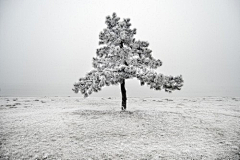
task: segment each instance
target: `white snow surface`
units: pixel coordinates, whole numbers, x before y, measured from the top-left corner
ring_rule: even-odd
[[[121,97],[97,98],[91,97],[87,98],[73,97],[0,97],[0,159],[115,159],[160,159],[164,160],[173,159],[200,159],[231,159],[236,160],[240,159],[240,97],[205,97],[189,98],[185,97],[181,98],[138,98],[128,97],[127,111],[123,112],[120,111]]]

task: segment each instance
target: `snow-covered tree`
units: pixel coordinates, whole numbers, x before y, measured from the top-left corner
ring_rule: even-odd
[[[140,82],[141,85],[147,84],[152,89],[159,90],[163,89],[167,92],[171,92],[175,90],[180,90],[183,85],[183,80],[181,75],[176,77],[170,76],[166,76],[160,73],[155,72],[154,70],[161,66],[162,62],[158,59],[153,58],[151,54],[152,51],[148,48],[149,43],[146,41],[135,40],[134,36],[136,33],[136,29],[131,29],[130,26],[131,26],[130,19],[128,18],[121,21],[119,17],[117,17],[116,13],[113,13],[112,16],[107,16],[105,22],[107,26],[102,32],[100,32],[99,38],[100,40],[98,44],[102,46],[96,50],[96,57],[94,57],[92,62],[94,69],[87,73],[85,77],[79,79],[79,81],[74,84],[74,89],[75,93],[81,92],[86,97],[92,93],[100,91],[102,87],[107,86],[120,84],[121,88],[122,98],[122,110],[126,110],[126,103],[127,99],[125,85],[125,79],[128,79],[136,77]]]

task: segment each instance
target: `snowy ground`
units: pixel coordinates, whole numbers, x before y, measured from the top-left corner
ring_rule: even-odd
[[[0,159],[98,159],[160,159],[164,160],[173,159],[205,159],[209,160],[218,159],[229,159],[238,160],[240,157],[240,98],[220,97],[180,98],[128,98],[128,107],[126,112],[120,112],[120,98],[87,98],[87,99],[72,97],[0,97]]]

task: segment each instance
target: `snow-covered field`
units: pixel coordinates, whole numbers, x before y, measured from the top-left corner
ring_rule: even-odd
[[[0,97],[0,159],[105,159],[160,159],[164,160],[173,159],[205,159],[210,160],[217,159],[221,160],[228,159],[238,160],[240,157],[240,98],[226,97],[177,98],[128,98],[127,112],[120,112],[120,106],[121,102],[120,98],[96,98],[90,97],[86,99],[74,97]]]

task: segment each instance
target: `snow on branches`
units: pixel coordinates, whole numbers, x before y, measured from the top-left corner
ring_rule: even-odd
[[[112,16],[113,17],[107,16],[105,22],[108,27],[101,32],[100,31],[99,40],[100,38],[99,45],[104,45],[96,50],[96,57],[94,57],[92,62],[94,69],[88,73],[87,73],[85,77],[79,79],[79,81],[74,84],[74,89],[73,89],[76,93],[81,92],[86,97],[92,93],[100,91],[102,87],[111,85],[115,85],[121,83],[124,79],[135,78],[139,79],[141,85],[147,84],[152,89],[159,90],[163,89],[168,92],[176,90],[180,90],[183,85],[183,81],[182,76],[173,77],[171,76],[165,76],[162,74],[154,72],[153,70],[156,69],[162,65],[162,62],[158,59],[154,59],[151,54],[152,51],[148,48],[149,43],[145,41],[135,41],[134,35],[136,34],[136,29],[130,29],[131,24],[129,18],[125,19],[124,18],[121,22],[119,16],[118,18],[115,12]]]

